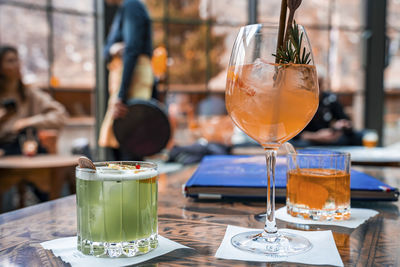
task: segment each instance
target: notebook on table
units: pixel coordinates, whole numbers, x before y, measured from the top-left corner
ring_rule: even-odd
[[[266,198],[267,190],[266,191],[267,184],[265,158],[262,156],[249,156],[220,155],[216,156],[207,156],[203,158],[196,171],[184,186],[184,194],[189,197],[202,198],[212,198],[216,199],[225,198]],[[351,200],[378,200],[397,201],[399,194],[398,189],[390,186],[367,174],[355,170],[351,170]],[[284,199],[286,196],[286,161],[285,157],[277,157],[275,173],[275,190],[276,198]]]

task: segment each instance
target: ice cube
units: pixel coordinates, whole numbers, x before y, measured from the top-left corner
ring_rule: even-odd
[[[271,87],[273,82],[274,66],[258,58],[254,62],[253,64],[246,65],[243,69],[241,76],[241,82],[240,86],[243,91],[250,96],[254,96],[259,93],[266,90],[267,88]]]
[[[252,83],[261,87],[264,87],[268,85],[271,85],[273,81],[273,76],[275,72],[275,66],[259,58],[257,58],[252,65],[251,71],[249,76],[248,77],[249,79]]]
[[[268,76],[269,67],[268,69],[269,64],[267,64],[262,60],[259,58],[257,58],[254,62],[251,71],[251,78],[254,79],[261,81],[265,80]]]
[[[327,176],[332,175],[332,170],[330,169],[303,169],[302,172],[303,173],[306,175],[317,176]]]
[[[317,81],[317,76],[316,71],[314,66],[308,65],[294,65],[290,64],[292,65],[287,65],[279,70],[283,73],[283,85],[288,88],[293,90],[304,89],[302,90],[316,91]]]

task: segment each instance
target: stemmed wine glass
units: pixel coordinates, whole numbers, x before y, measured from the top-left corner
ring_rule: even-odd
[[[309,250],[313,245],[304,237],[277,230],[275,219],[275,180],[274,173],[277,149],[280,145],[294,137],[310,122],[318,107],[318,82],[309,40],[303,27],[295,24],[298,31],[299,40],[297,40],[298,47],[293,47],[292,43],[287,43],[289,49],[298,53],[297,63],[280,63],[285,61],[277,59],[276,47],[278,34],[278,26],[255,24],[241,27],[234,44],[229,64],[225,97],[227,110],[234,123],[248,135],[259,143],[265,149],[268,184],[266,222],[263,232],[247,232],[235,235],[230,242],[237,248],[259,254],[282,256],[297,254]]]

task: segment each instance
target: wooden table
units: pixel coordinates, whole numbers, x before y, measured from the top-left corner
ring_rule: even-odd
[[[265,202],[231,202],[197,201],[183,197],[181,193],[183,184],[191,175],[196,168],[193,166],[173,174],[160,176],[159,185],[159,233],[164,236],[196,250],[178,250],[146,262],[141,266],[266,266],[266,263],[246,262],[218,259],[214,257],[216,251],[223,237],[228,224],[246,227],[263,228],[263,223],[256,220],[254,215],[265,211]],[[57,238],[76,235],[76,228],[75,195],[41,204],[16,211],[0,215],[0,266],[11,264],[19,266],[68,266],[59,259],[53,256],[52,252],[42,249],[39,243],[45,241]],[[399,202],[359,202],[351,204],[355,207],[372,208],[381,212],[356,229],[350,229],[335,227],[310,226],[310,230],[324,229],[332,229],[337,246],[345,266],[400,266],[400,233]],[[386,180],[393,186],[400,187],[400,168],[376,168],[364,167],[364,171],[377,176],[384,175]],[[278,220],[278,226],[296,229],[295,225],[289,224]],[[270,265],[285,266],[298,266],[298,264],[289,264],[284,262]],[[282,203],[276,206],[282,207]]]
[[[77,163],[79,156],[69,156],[49,154],[37,155],[33,157],[19,156],[10,156],[0,157],[0,205],[1,203],[1,194],[17,184],[20,197],[19,206],[24,207],[24,189],[26,183],[32,183],[40,190],[49,194],[49,199],[52,200],[60,197],[63,183],[74,175],[73,171]]]

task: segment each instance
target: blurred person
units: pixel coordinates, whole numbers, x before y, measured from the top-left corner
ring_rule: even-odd
[[[168,57],[166,48],[162,45],[160,45],[154,49],[152,59],[151,58],[152,67],[154,75],[154,82],[152,92],[152,98],[155,99],[159,100],[158,87],[159,84],[165,81],[166,77],[167,67],[167,59]]]
[[[176,145],[172,148],[169,154],[169,161],[173,161],[185,164],[190,164],[200,162],[203,157],[207,155],[223,155],[230,154],[232,144],[231,140],[233,132],[233,123],[231,119],[227,114],[223,97],[216,94],[211,94],[199,102],[197,109],[197,119],[195,120],[193,114],[189,117],[189,114],[193,113],[193,108],[191,104],[189,109],[192,113],[188,113],[189,124],[193,124],[189,127],[194,136],[198,137],[197,141],[189,145],[184,146]]]
[[[201,138],[205,139],[207,142],[220,144],[225,146],[229,149],[232,144],[232,137],[234,129],[233,121],[228,114],[226,109],[225,104],[224,98],[216,94],[211,94],[201,101],[199,102],[197,110],[198,120],[198,126],[199,124]]]
[[[353,125],[350,119],[344,111],[343,107],[339,101],[336,94],[329,92],[325,92],[323,86],[323,76],[319,78],[320,93],[319,98],[319,105],[316,114],[310,122],[301,133],[296,136],[291,142],[295,146],[300,147],[325,145],[326,146],[344,146],[361,145],[361,134],[353,129]]]
[[[107,39],[104,53],[106,62],[109,62],[110,76],[116,73],[118,77],[118,86],[109,86],[109,91],[110,95],[106,114],[100,131],[99,142],[99,146],[113,148],[115,160],[126,159],[134,160],[119,149],[119,144],[115,137],[112,127],[114,120],[125,116],[128,110],[126,103],[131,99],[141,99],[148,100],[152,97],[152,93],[154,80],[151,63],[152,49],[152,38],[151,21],[146,7],[140,0],[106,0],[107,4],[120,6],[114,18],[111,29]]]
[[[4,152],[5,155],[9,155],[22,154],[20,143],[21,138],[28,139],[33,138],[39,129],[59,129],[64,125],[67,115],[65,108],[59,103],[52,99],[50,95],[36,88],[30,88],[25,86],[22,80],[20,69],[20,64],[17,49],[11,46],[0,46],[0,147]],[[39,152],[46,152],[44,149],[39,146]]]
[[[166,48],[162,45],[154,49],[153,53],[152,62],[152,66],[154,73],[155,77],[160,81],[165,79],[167,70],[167,52]]]

